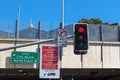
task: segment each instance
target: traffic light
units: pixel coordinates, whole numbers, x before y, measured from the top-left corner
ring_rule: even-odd
[[[88,40],[88,25],[85,23],[77,23],[76,25],[75,23],[73,27],[74,31],[74,53],[77,54],[82,54],[87,53],[88,47],[89,47]]]

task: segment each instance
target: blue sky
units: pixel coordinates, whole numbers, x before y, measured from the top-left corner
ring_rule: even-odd
[[[44,22],[57,23],[61,22],[62,11],[61,6],[62,8],[62,0],[0,0],[0,21],[3,26],[2,21],[8,21],[5,25],[7,24],[8,25],[10,24],[10,21],[12,21],[12,22],[18,18],[18,6],[20,5],[21,8],[20,13],[20,19],[22,23],[22,21],[26,21],[30,22],[31,17],[32,19],[32,21],[39,21]],[[65,24],[72,24],[77,22],[83,18],[89,18],[87,19],[94,18],[99,18],[105,22],[109,22],[113,23],[116,22],[120,22],[120,0],[64,0],[65,2]],[[7,28],[0,25],[0,27],[5,29]],[[21,29],[24,29],[24,27],[23,25]]]

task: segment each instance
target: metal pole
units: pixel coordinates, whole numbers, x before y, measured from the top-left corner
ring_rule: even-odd
[[[17,35],[18,31],[18,20],[16,20],[15,32],[15,39],[19,38],[18,37],[18,33]]]
[[[49,40],[44,40],[36,42],[27,43],[19,45],[17,45],[9,47],[4,48],[0,48],[0,51],[3,51],[13,49],[19,48],[27,46],[39,44],[49,42],[57,40],[55,39],[47,39]],[[67,38],[72,38],[74,36],[67,36]]]
[[[62,27],[64,30],[64,0],[62,0]]]
[[[18,37],[18,33],[17,35],[18,31],[17,33],[18,29],[18,20],[16,20],[15,32],[15,41],[14,45],[16,46]],[[16,48],[14,48],[14,51],[16,51]]]
[[[41,35],[40,32],[41,34],[40,27],[40,21],[38,21],[38,38],[40,42]],[[39,54],[40,52],[40,44],[38,44],[38,50],[37,50]],[[39,62],[38,65],[35,66],[39,67]],[[39,56],[40,58],[40,55]]]
[[[40,20],[38,23],[38,38],[40,42],[41,35],[40,32],[41,34],[40,29]],[[38,44],[38,52],[40,52],[40,44]]]
[[[9,35],[10,25],[8,25],[8,40],[10,38]]]
[[[18,8],[18,21],[17,32],[17,38],[19,38],[19,32],[20,20],[20,5]]]
[[[118,24],[118,40],[120,43],[120,26]]]
[[[50,39],[46,40],[43,40],[41,41],[28,43],[24,44],[18,45],[13,46],[4,48],[0,48],[0,51],[3,51],[13,49],[19,48],[27,46],[39,44],[49,42],[57,40],[55,39]],[[67,38],[72,38],[74,36],[67,36]]]
[[[39,44],[49,42],[57,40],[55,39],[47,39],[49,40],[45,40],[36,42],[27,43],[19,45],[17,45],[9,47],[4,48],[0,48],[0,51],[3,51],[13,49],[19,48],[27,46]]]
[[[100,34],[100,41],[104,40],[102,38],[102,25],[99,26],[100,31],[99,36]]]
[[[103,38],[102,33],[102,25],[100,25],[100,34],[99,32],[100,36],[100,41],[103,42],[103,39],[102,36]],[[103,62],[103,43],[101,45],[101,61]],[[103,67],[103,63],[102,64]]]
[[[38,23],[38,36],[39,42],[41,37],[40,25],[40,20]]]

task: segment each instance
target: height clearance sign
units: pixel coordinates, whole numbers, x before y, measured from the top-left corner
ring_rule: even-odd
[[[39,73],[40,71],[39,77],[42,78],[49,78],[47,79],[56,78],[60,78],[60,60],[59,51],[57,45],[53,45],[43,44],[44,45],[40,45],[40,69]]]

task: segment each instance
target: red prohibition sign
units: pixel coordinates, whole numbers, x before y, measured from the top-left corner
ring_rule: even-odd
[[[64,29],[60,29],[59,31],[58,29],[58,36],[61,37],[65,37],[66,35],[66,31]]]

